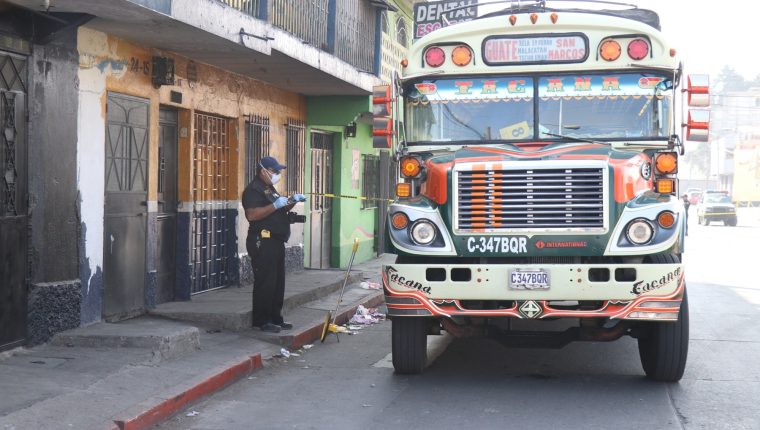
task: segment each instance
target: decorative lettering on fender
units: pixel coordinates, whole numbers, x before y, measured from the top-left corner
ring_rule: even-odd
[[[423,286],[422,283],[400,276],[396,269],[389,265],[387,268],[388,281],[393,283],[404,288],[416,290],[422,292],[426,294],[430,294],[431,290],[430,286]]]
[[[467,249],[469,253],[478,252],[483,253],[522,254],[527,253],[527,237],[491,237],[481,236],[479,237],[469,237],[467,240]]]
[[[631,291],[632,294],[638,295],[655,290],[661,288],[675,280],[680,280],[681,268],[679,267],[673,271],[663,276],[659,279],[646,282],[642,281],[635,282]]]

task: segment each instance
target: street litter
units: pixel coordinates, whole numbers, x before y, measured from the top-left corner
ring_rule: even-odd
[[[290,353],[290,356],[296,357],[300,357],[302,355],[298,353]]]
[[[281,348],[280,355],[285,358],[289,358],[291,356],[291,352],[288,350],[284,348]]]
[[[385,315],[378,312],[376,308],[367,308],[362,305],[359,305],[356,310],[354,315],[348,322],[352,324],[357,324],[368,325],[375,324],[385,319]]]
[[[193,410],[193,411],[186,414],[187,417],[194,417],[200,414],[199,412]]]
[[[364,281],[360,283],[360,287],[364,289],[373,290],[379,290],[381,289],[381,285],[379,283],[370,281]]]
[[[359,243],[358,238],[355,238],[353,244],[351,257],[350,255],[348,266],[345,272],[340,294],[337,301],[334,313],[329,311],[327,313],[320,338],[321,342],[323,343],[329,333],[334,333],[336,337],[339,342],[339,333],[342,333],[341,328],[347,332],[348,330],[343,327],[338,326],[335,322],[340,304],[342,301],[346,285],[350,274],[354,259],[358,249]]]
[[[308,350],[312,348],[314,346],[311,344],[305,344],[307,345],[303,345],[303,349]]]

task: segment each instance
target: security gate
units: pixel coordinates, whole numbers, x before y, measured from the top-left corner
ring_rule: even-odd
[[[149,114],[149,100],[115,93],[109,93],[107,99],[105,150],[104,274],[103,317],[108,320],[120,319],[138,313],[144,306],[147,197],[148,186]]]
[[[157,260],[156,264],[157,292],[156,303],[162,303],[174,300],[174,287],[176,274],[177,210],[178,204],[177,181],[178,118],[177,111],[173,109],[161,108],[159,112],[158,176],[157,192],[158,202],[158,212],[156,218],[157,244]]]
[[[310,268],[330,268],[332,209],[332,199],[320,195],[332,193],[333,159],[332,149],[334,134],[319,132],[312,130],[311,135],[311,163],[312,181],[310,201]]]
[[[236,250],[234,209],[229,209],[227,204],[230,183],[230,142],[233,138],[234,129],[229,119],[198,113],[194,113],[193,188],[194,203],[192,225],[191,276],[191,293],[198,293],[227,286],[230,280],[230,260]]]
[[[0,259],[0,350],[17,346],[23,344],[26,332],[27,298],[26,294],[27,286],[27,177],[26,173],[27,159],[26,132],[25,128],[27,80],[27,58],[0,51]]]

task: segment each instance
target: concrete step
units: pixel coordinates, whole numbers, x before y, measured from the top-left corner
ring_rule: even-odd
[[[155,361],[179,357],[199,349],[200,345],[199,328],[176,322],[169,322],[157,318],[145,317],[140,317],[115,323],[102,322],[59,333],[54,336],[50,343],[55,346],[95,348],[143,348],[152,350]]]
[[[250,329],[251,323],[252,285],[239,287],[231,287],[192,296],[192,301],[180,302],[173,302],[162,304],[149,311],[149,314],[175,320],[186,321],[205,326],[231,331],[238,331]],[[340,289],[343,282],[344,272],[337,270],[306,270],[302,272],[287,275],[283,311],[283,315],[305,304],[323,297]],[[362,271],[351,271],[349,278],[349,284],[361,281],[365,275]]]

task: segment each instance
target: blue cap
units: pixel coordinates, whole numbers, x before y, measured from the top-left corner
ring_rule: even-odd
[[[279,163],[274,157],[268,156],[267,157],[263,157],[260,162],[262,167],[266,169],[271,169],[277,171],[287,168],[285,167],[287,166],[283,165],[279,164]]]

